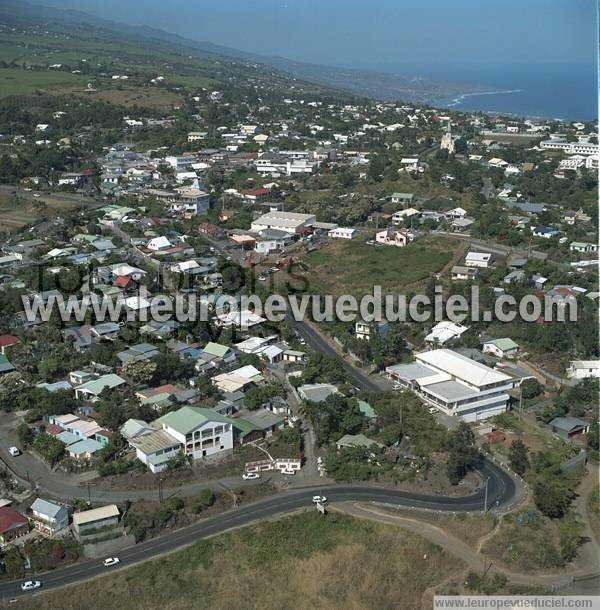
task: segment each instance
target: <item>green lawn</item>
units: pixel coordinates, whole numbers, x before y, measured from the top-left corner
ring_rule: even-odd
[[[374,285],[382,286],[383,293],[400,292],[415,288],[434,273],[440,272],[452,259],[454,249],[458,244],[453,240],[438,241],[429,235],[403,248],[368,245],[365,241],[357,239],[349,241],[343,240],[334,241],[323,248],[304,257],[309,269],[306,275],[311,285],[309,291],[335,295],[350,294],[359,297],[372,292]]]

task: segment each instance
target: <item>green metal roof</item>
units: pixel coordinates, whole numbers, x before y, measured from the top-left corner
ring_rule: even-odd
[[[365,401],[361,400],[357,400],[359,409],[364,416],[370,419],[375,419],[377,416],[373,408]]]
[[[212,409],[186,406],[184,406],[176,411],[166,414],[155,420],[155,423],[164,424],[181,434],[186,434],[208,422],[213,421],[223,423],[234,423],[230,419],[219,414]]]
[[[507,338],[499,338],[501,339],[496,339],[488,342],[496,346],[499,350],[506,351],[514,349],[518,349],[519,345],[512,340],[513,339]]]
[[[246,420],[242,418],[236,418],[229,420],[236,431],[238,431],[240,437],[243,438],[248,434],[254,431],[261,430],[261,428]]]
[[[222,358],[226,355],[227,352],[230,348],[227,346],[212,342],[209,342],[203,349],[203,351],[212,355]]]

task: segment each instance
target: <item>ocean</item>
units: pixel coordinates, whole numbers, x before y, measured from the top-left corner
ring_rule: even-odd
[[[420,76],[443,81],[481,85],[490,89],[486,94],[455,95],[438,101],[434,104],[441,108],[445,107],[461,110],[493,112],[522,116],[577,121],[594,120],[598,118],[598,96],[597,65],[594,60],[586,64],[555,63],[549,64],[507,64],[483,62],[479,63],[465,63],[407,64],[371,66],[372,68],[409,76]]]

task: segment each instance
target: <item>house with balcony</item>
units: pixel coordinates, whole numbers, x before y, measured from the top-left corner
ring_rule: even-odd
[[[67,528],[69,524],[69,510],[64,506],[41,498],[37,498],[30,507],[31,513],[30,521],[35,529],[48,536],[53,536],[58,532]]]
[[[155,421],[153,425],[160,428],[173,439],[173,444],[178,443],[182,452],[193,459],[200,459],[230,452],[233,448],[233,433],[231,420],[218,414],[212,409],[184,406],[176,411],[166,414]]]

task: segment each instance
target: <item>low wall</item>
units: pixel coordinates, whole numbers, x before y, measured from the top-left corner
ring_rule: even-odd
[[[119,551],[131,546],[135,545],[135,537],[132,535],[124,535],[114,539],[96,543],[83,545],[83,553],[86,558],[103,558],[117,554]]]

